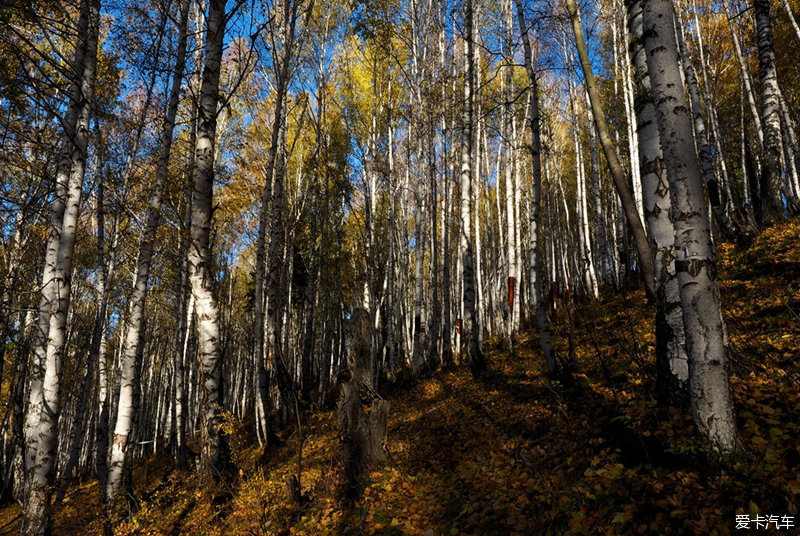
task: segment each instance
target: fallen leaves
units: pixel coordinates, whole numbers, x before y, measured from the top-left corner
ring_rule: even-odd
[[[227,503],[212,505],[213,493],[200,487],[193,476],[172,474],[163,483],[139,483],[143,499],[138,512],[117,523],[117,534],[372,534],[428,536],[454,534],[731,534],[735,513],[782,512],[795,516],[800,498],[800,398],[797,387],[800,320],[800,225],[792,222],[764,232],[747,251],[727,244],[719,249],[723,300],[732,350],[732,385],[738,413],[740,435],[751,456],[726,470],[710,467],[695,434],[690,413],[685,407],[659,411],[652,400],[653,325],[640,293],[614,296],[601,304],[588,304],[579,313],[585,320],[575,333],[576,377],[585,390],[578,396],[554,388],[546,378],[535,332],[521,333],[513,358],[497,346],[486,345],[490,369],[481,382],[474,382],[466,370],[442,373],[419,382],[392,401],[389,436],[392,465],[366,475],[362,500],[348,509],[339,498],[335,417],[330,412],[315,414],[307,422],[302,482],[312,501],[299,513],[287,503],[283,481],[296,467],[294,439],[273,453],[269,465],[258,466],[259,448],[238,433],[242,423],[229,423],[235,441],[238,478],[229,483],[233,496]],[[56,516],[56,534],[101,534],[100,523],[78,513],[80,502],[91,501],[88,489],[75,489]],[[567,354],[567,325],[563,317],[554,324],[555,341],[562,356]]]

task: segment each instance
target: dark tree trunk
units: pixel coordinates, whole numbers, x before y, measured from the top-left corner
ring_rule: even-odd
[[[351,316],[351,344],[355,366],[339,374],[338,382],[340,390],[337,402],[337,416],[341,437],[341,460],[346,477],[348,498],[354,499],[358,491],[356,485],[358,477],[366,471],[382,466],[386,461],[385,441],[387,436],[389,403],[381,398],[374,389],[371,378],[370,347],[370,315],[365,309],[356,309]]]

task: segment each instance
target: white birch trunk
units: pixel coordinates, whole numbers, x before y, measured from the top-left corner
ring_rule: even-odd
[[[799,41],[800,39],[800,26],[797,21],[795,17],[789,4],[788,0],[782,0],[782,4],[786,12],[792,27]]]
[[[779,91],[773,43],[773,35],[770,17],[770,0],[753,0],[757,30],[757,37],[762,104],[761,117],[763,124],[763,167],[764,179],[761,183],[769,190],[761,194],[762,213],[766,221],[782,220],[784,213],[783,195],[784,189],[782,154],[782,135],[779,112]]]
[[[517,16],[523,43],[525,65],[530,86],[528,96],[530,109],[529,124],[531,135],[530,149],[533,168],[533,186],[531,208],[529,212],[529,235],[528,254],[529,262],[528,283],[532,292],[538,331],[548,373],[552,375],[556,372],[557,368],[554,349],[552,343],[549,324],[543,302],[539,280],[541,257],[538,250],[538,233],[540,214],[542,173],[538,81],[533,64],[533,56],[528,35],[528,29],[522,0],[516,0]]]
[[[692,122],[680,77],[678,50],[673,23],[672,0],[646,0],[643,11],[643,38],[669,184],[675,231],[676,265],[687,343],[691,403],[696,426],[712,451],[723,458],[732,455],[739,447],[727,368],[713,246],[711,240],[707,208],[704,198],[700,165],[697,159],[692,131]]]
[[[96,74],[100,0],[86,0],[82,3],[73,68],[74,82],[70,89],[70,100],[65,119],[61,160],[57,174],[55,197],[52,206],[52,218],[43,274],[39,324],[35,349],[33,375],[26,428],[26,467],[28,475],[22,533],[28,536],[45,534],[49,527],[51,489],[56,457],[61,367],[66,341],[66,327],[71,295],[72,264],[83,183],[85,175],[89,129]]]
[[[162,207],[162,191],[167,175],[175,121],[179,102],[181,83],[185,67],[189,1],[183,0],[180,7],[179,38],[176,61],[173,72],[168,106],[162,127],[159,155],[149,205],[147,219],[141,238],[133,291],[129,301],[130,311],[128,330],[123,347],[120,397],[110,457],[109,476],[105,492],[106,500],[112,500],[121,484],[132,424],[136,416],[132,411],[133,386],[134,372],[137,366],[136,360],[143,337],[142,327],[151,266],[155,243]]]
[[[697,150],[701,166],[702,177],[705,184],[709,201],[717,228],[726,235],[729,231],[730,226],[721,203],[717,178],[712,151],[709,142],[700,101],[700,94],[698,86],[696,73],[687,49],[684,39],[682,23],[676,12],[675,19],[676,36],[691,107]]]
[[[800,193],[800,168],[798,165],[798,159],[800,156],[800,149],[796,134],[796,125],[789,111],[784,97],[781,91],[779,95],[781,126],[785,133],[784,140],[784,151],[789,185],[793,203],[797,206]]]
[[[735,15],[732,4],[727,4],[727,19],[733,42],[735,55],[739,64],[742,80],[745,86],[747,99],[749,107],[759,141],[759,145],[763,144],[764,133],[762,127],[760,114],[757,107],[755,93],[752,87],[750,75],[740,44],[738,27],[736,27],[734,21]]]
[[[515,192],[513,171],[514,163],[514,138],[512,130],[513,68],[513,14],[510,0],[503,0],[502,5],[504,24],[504,49],[506,57],[506,64],[504,68],[504,83],[505,87],[503,109],[503,141],[505,145],[503,170],[505,186],[506,228],[508,237],[506,250],[507,262],[508,305],[509,311],[507,322],[508,338],[510,345],[518,322],[515,304],[515,296],[516,284],[519,278],[518,272],[517,233],[516,225],[517,217],[515,209]]]
[[[631,177],[636,204],[640,219],[644,223],[645,217],[638,148],[637,120],[635,112],[633,84],[630,67],[632,63],[629,53],[629,49],[626,45],[630,40],[626,25],[620,21],[622,40],[620,46],[622,53],[618,56],[624,60],[621,67],[622,78],[623,98],[625,112],[628,144],[628,153],[631,171]],[[617,14],[623,12],[620,0],[615,0],[614,13],[614,28],[618,23]]]
[[[212,288],[210,238],[215,152],[215,145],[220,72],[226,23],[225,0],[210,0],[207,24],[205,61],[200,97],[196,154],[195,184],[193,196],[190,234],[191,238],[188,254],[190,281],[195,302],[202,380],[202,397],[200,407],[202,422],[201,472],[206,479],[215,479],[220,452],[220,419],[218,413],[220,376],[219,349],[219,310]]]
[[[725,214],[728,219],[733,211],[733,197],[730,186],[730,180],[727,169],[721,129],[719,125],[716,107],[712,98],[712,94],[709,88],[709,76],[707,63],[705,58],[705,54],[702,28],[695,0],[693,0],[694,14],[694,29],[697,42],[703,81],[703,93],[706,104],[706,109],[708,113],[711,124],[711,129],[716,156],[720,171],[722,182],[726,193],[725,206]]]
[[[474,119],[473,106],[475,79],[473,52],[473,17],[472,0],[465,0],[464,16],[465,59],[464,106],[461,140],[461,156],[462,162],[461,173],[460,224],[460,254],[463,273],[463,305],[462,328],[466,341],[466,357],[473,375],[478,376],[484,371],[486,364],[480,345],[480,338],[475,291],[474,251],[472,241],[470,205],[472,197],[473,177],[473,132],[472,127]]]
[[[628,1],[629,25],[632,42],[631,46],[637,82],[638,119],[640,160],[642,168],[641,175],[647,220],[648,237],[655,256],[657,394],[662,402],[675,399],[675,390],[682,387],[671,380],[672,375],[681,382],[687,382],[689,377],[688,359],[686,354],[684,328],[678,284],[675,273],[675,243],[668,181],[664,164],[655,106],[652,97],[652,91],[642,39],[642,0]]]

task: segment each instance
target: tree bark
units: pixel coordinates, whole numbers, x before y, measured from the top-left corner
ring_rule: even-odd
[[[655,252],[656,326],[656,392],[659,402],[663,404],[675,400],[685,388],[689,374],[679,288],[675,273],[675,242],[668,182],[648,68],[642,38],[642,0],[628,0],[627,5],[629,26],[632,39],[631,46],[637,87],[636,104],[642,182],[648,233],[651,249]]]
[[[770,190],[761,194],[763,218],[768,222],[782,219],[784,214],[784,205],[783,201],[784,187],[782,157],[782,136],[779,112],[779,92],[773,42],[773,35],[770,17],[770,0],[753,0],[757,31],[757,39],[762,102],[761,117],[764,131],[763,156],[763,178],[762,183]]]
[[[341,434],[340,458],[344,468],[347,481],[347,494],[351,500],[356,498],[358,492],[357,481],[364,472],[381,467],[386,461],[386,439],[388,428],[389,402],[382,399],[375,390],[372,381],[372,372],[370,343],[372,327],[369,313],[363,309],[355,309],[350,318],[350,336],[354,362],[353,367],[340,373],[338,380],[340,390],[337,402],[337,419]]]
[[[62,157],[57,174],[55,198],[52,204],[52,218],[43,274],[39,324],[34,359],[33,381],[31,386],[26,434],[28,482],[22,531],[25,536],[41,535],[47,531],[51,520],[50,502],[52,482],[57,451],[60,377],[66,342],[67,317],[71,295],[72,264],[86,164],[90,122],[96,75],[100,4],[99,0],[85,0],[81,5],[73,72],[75,79],[69,93],[70,100],[64,124],[65,131],[62,143]]]
[[[210,0],[207,21],[205,60],[200,97],[196,154],[196,164],[188,258],[190,279],[195,305],[202,376],[201,416],[202,426],[201,472],[206,479],[215,479],[220,461],[221,443],[223,439],[220,428],[221,421],[218,412],[220,381],[219,324],[219,309],[212,289],[213,275],[211,269],[212,259],[209,242],[212,213],[212,196],[214,175],[215,143],[220,73],[226,21],[225,0]]]
[[[473,376],[480,376],[486,368],[485,358],[480,347],[480,338],[475,290],[474,252],[471,228],[471,209],[473,178],[473,105],[475,81],[473,51],[473,15],[472,0],[465,0],[464,9],[465,68],[463,121],[461,136],[461,165],[460,230],[460,256],[462,260],[463,290],[463,301],[464,313],[462,318],[463,334],[462,340],[465,344],[467,361]]]
[[[531,207],[529,213],[529,234],[528,255],[529,261],[528,284],[531,288],[538,330],[546,367],[549,374],[554,375],[558,369],[551,337],[549,323],[546,313],[541,293],[541,285],[539,281],[540,267],[541,262],[538,250],[538,232],[540,216],[542,168],[541,159],[541,137],[538,86],[538,78],[534,67],[531,47],[528,35],[528,29],[522,0],[516,0],[516,6],[519,26],[522,38],[525,65],[530,85],[528,98],[530,107],[529,124],[531,135],[531,143],[529,147],[531,153],[533,169],[533,187]]]
[[[702,189],[701,169],[697,157],[692,131],[692,122],[681,79],[671,0],[644,0],[643,5],[643,37],[668,179],[675,231],[676,269],[686,333],[691,403],[696,427],[713,453],[726,459],[738,450],[738,441],[727,368],[714,255],[708,220],[708,212]]]

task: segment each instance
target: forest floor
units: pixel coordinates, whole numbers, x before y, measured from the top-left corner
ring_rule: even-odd
[[[284,478],[296,471],[298,435],[292,435],[264,461],[243,423],[231,422],[231,447],[238,471],[213,488],[201,486],[194,474],[175,472],[163,458],[153,457],[136,468],[138,511],[119,505],[114,516],[116,535],[356,534],[499,534],[730,534],[736,531],[736,514],[797,516],[800,491],[800,222],[795,221],[766,230],[745,250],[725,243],[719,249],[722,300],[731,346],[732,383],[740,434],[747,453],[730,468],[716,467],[707,459],[696,436],[689,408],[659,410],[653,400],[654,342],[652,315],[641,291],[630,291],[576,308],[571,338],[565,310],[558,315],[553,335],[561,355],[575,354],[577,387],[553,386],[545,375],[535,330],[524,331],[512,352],[487,341],[488,373],[476,383],[465,368],[439,373],[391,393],[388,466],[363,478],[363,499],[348,507],[342,503],[335,416],[332,411],[314,413],[305,422],[302,485],[308,501],[298,512],[287,501]],[[101,534],[97,485],[91,481],[73,486],[55,518],[55,535]],[[16,531],[20,509],[15,505],[0,509],[0,533]]]

